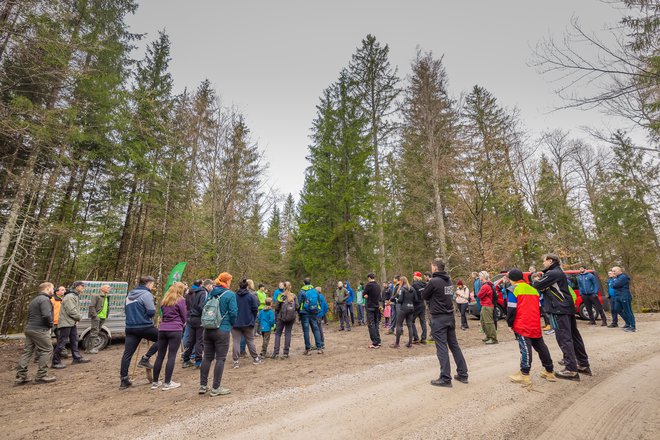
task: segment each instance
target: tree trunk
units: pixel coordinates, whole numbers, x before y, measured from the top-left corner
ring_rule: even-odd
[[[440,254],[436,256],[445,259],[447,250],[446,231],[444,219],[444,208],[441,195],[440,186],[439,160],[437,155],[432,155],[431,165],[433,169],[433,181],[434,203],[436,222],[436,232],[439,246],[437,251]]]

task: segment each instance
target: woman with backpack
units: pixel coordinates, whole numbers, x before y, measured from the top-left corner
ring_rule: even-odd
[[[396,317],[396,342],[390,346],[393,348],[399,348],[400,338],[403,332],[403,323],[405,320],[408,330],[409,340],[405,347],[412,348],[413,330],[413,320],[415,303],[419,302],[419,297],[416,290],[411,286],[405,276],[401,276],[399,280],[399,287],[396,302],[399,306],[399,311]]]
[[[168,290],[161,304],[162,319],[159,327],[157,344],[158,348],[158,352],[153,371],[153,383],[150,389],[154,390],[162,386],[163,391],[174,389],[180,387],[180,383],[175,382],[171,380],[177,355],[178,350],[181,344],[183,330],[185,325],[188,312],[184,295],[186,288],[185,284],[181,282],[175,282]],[[166,353],[168,358],[165,370],[165,374],[164,383],[159,381],[160,374]]]
[[[292,328],[295,322],[298,306],[297,296],[291,292],[291,282],[284,282],[284,292],[280,294],[280,301],[278,301],[276,308],[277,320],[276,324],[274,349],[271,358],[276,360],[279,356],[280,344],[283,330],[285,334],[285,339],[283,353],[283,359],[288,358],[291,341]]]

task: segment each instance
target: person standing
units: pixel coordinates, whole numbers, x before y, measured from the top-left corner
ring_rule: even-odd
[[[421,272],[415,272],[413,276],[413,281],[412,288],[417,292],[415,307],[413,315],[413,343],[427,344],[427,329],[426,308],[425,303],[422,297],[423,290],[427,283],[423,281]],[[415,323],[416,320],[419,320],[421,329],[421,336],[417,331]]]
[[[390,299],[391,309],[391,319],[387,334],[393,334],[396,326],[398,312],[400,307],[397,301],[400,287],[400,275],[396,275],[393,279],[391,289],[391,295]]]
[[[190,290],[191,290],[187,297],[187,326],[189,326],[188,339],[185,343],[185,350],[183,353],[183,362],[182,367],[186,368],[194,366],[199,368],[201,366],[203,350],[204,345],[203,340],[204,330],[201,324],[201,317],[203,308],[209,291],[213,286],[212,280],[196,280]],[[194,356],[194,363],[190,360]]]
[[[461,318],[461,330],[466,330],[470,327],[468,327],[467,313],[469,305],[470,296],[470,292],[467,286],[464,285],[462,280],[458,279],[456,282],[456,302],[458,306],[460,312]]]
[[[259,303],[257,297],[248,290],[248,283],[246,279],[242,279],[239,284],[239,289],[236,293],[236,297],[238,308],[238,314],[231,331],[232,339],[232,350],[233,368],[239,368],[240,344],[243,337],[255,365],[263,363],[256,350],[254,329],[259,308]]]
[[[479,273],[479,277],[481,284],[481,288],[477,295],[480,301],[481,306],[480,315],[480,320],[485,336],[483,342],[488,345],[494,344],[498,343],[496,330],[494,322],[494,308],[496,303],[494,299],[496,294],[493,284],[490,281],[490,276],[487,271],[482,271]]]
[[[162,391],[172,390],[180,387],[180,383],[171,381],[178,350],[181,344],[182,334],[188,314],[186,303],[184,296],[186,288],[185,284],[181,282],[175,282],[168,290],[162,301],[161,308],[162,318],[159,329],[158,336],[158,353],[154,365],[152,390],[159,388],[162,384]],[[159,382],[160,374],[166,353],[168,358],[165,371],[164,382]]]
[[[540,305],[539,292],[524,281],[523,272],[516,268],[509,271],[507,276],[512,285],[512,289],[508,289],[507,310],[507,325],[513,332],[518,342],[521,355],[520,370],[515,375],[509,376],[512,382],[527,386],[531,385],[530,373],[532,361],[532,348],[536,351],[544,368],[539,375],[552,383],[556,381],[553,371],[553,362],[548,348],[543,339],[540,321]]]
[[[399,293],[397,301],[399,305],[399,312],[397,316],[396,331],[396,342],[390,346],[393,348],[399,348],[400,338],[403,332],[403,323],[405,320],[408,330],[408,342],[406,345],[407,349],[412,347],[413,333],[413,318],[415,309],[415,305],[419,300],[417,291],[410,285],[408,280],[405,276],[401,276],[399,283]]]
[[[215,279],[215,285],[208,295],[209,300],[218,298],[218,313],[219,323],[218,328],[204,328],[204,354],[200,370],[200,385],[198,393],[202,395],[208,392],[211,397],[230,394],[230,390],[222,386],[222,379],[225,361],[227,356],[230,342],[230,333],[238,315],[238,308],[236,294],[230,290],[232,275],[224,271]],[[215,360],[213,380],[210,393],[208,387],[208,378],[212,361]]]
[[[468,367],[459,345],[456,337],[454,307],[452,299],[453,293],[453,287],[450,277],[445,271],[445,264],[443,260],[437,259],[431,264],[432,277],[423,292],[423,297],[428,303],[431,316],[431,331],[436,347],[436,352],[440,365],[440,378],[431,381],[431,385],[443,387],[452,387],[451,366],[449,356],[449,350],[452,354],[456,365],[457,374],[453,378],[463,383],[468,383]]]
[[[348,280],[346,280],[345,285],[346,289],[348,293],[348,297],[346,301],[346,309],[348,314],[347,317],[347,322],[349,316],[350,318],[351,326],[355,327],[354,316],[354,312],[353,305],[355,297],[355,292],[351,287]]]
[[[536,289],[544,293],[544,307],[550,315],[557,342],[563,354],[564,370],[554,372],[556,377],[569,380],[580,381],[580,373],[591,375],[588,356],[576,323],[574,301],[569,290],[567,278],[561,267],[561,259],[555,254],[545,254],[543,261],[544,269],[540,278],[531,285]]]
[[[620,314],[625,323],[624,331],[631,332],[636,332],[636,321],[631,306],[632,296],[631,298],[630,283],[630,277],[622,271],[621,267],[615,265],[611,270],[614,276],[612,284],[620,309]]]
[[[70,357],[67,350],[65,346],[66,342],[62,343],[59,342],[61,338],[60,333],[58,329],[59,315],[64,294],[65,294],[66,290],[65,286],[59,286],[55,291],[50,300],[53,307],[53,325],[54,331],[56,338],[56,346],[61,346],[62,348],[60,355],[61,359]]]
[[[56,378],[48,375],[48,362],[53,352],[53,347],[51,341],[51,330],[53,326],[53,306],[50,299],[54,293],[54,284],[46,282],[39,285],[39,294],[29,303],[27,323],[24,330],[25,344],[23,352],[18,364],[15,385],[23,385],[30,382],[27,376],[29,363],[36,357],[38,368],[34,381],[38,384],[55,382]]]
[[[364,284],[361,282],[358,287],[356,293],[356,299],[355,301],[357,309],[358,319],[358,325],[366,325],[365,314],[365,306],[364,308],[365,303],[363,295],[364,288]]]
[[[346,304],[349,297],[349,293],[340,280],[337,284],[337,288],[334,294],[334,301],[336,306],[335,308],[337,312],[340,325],[339,331],[344,331],[346,326],[347,331],[351,331],[351,325],[348,318],[347,304]]]
[[[305,278],[303,286],[298,294],[299,316],[302,328],[305,345],[305,350],[304,355],[311,355],[311,343],[309,333],[310,326],[311,327],[315,342],[316,348],[318,354],[323,354],[323,342],[320,336],[317,317],[321,309],[321,305],[318,291],[312,286],[310,278]]]
[[[265,307],[258,312],[257,320],[259,324],[262,338],[262,347],[260,355],[264,359],[267,355],[271,333],[275,325],[275,314],[271,306],[272,304],[272,298],[267,297],[265,300]]]
[[[327,314],[329,310],[329,306],[322,292],[320,287],[316,287],[319,297],[320,308],[319,312],[317,316],[317,320],[319,332],[321,343],[321,349],[324,350],[325,348],[324,330],[323,329],[324,320],[326,320],[326,326],[327,324]]]
[[[292,329],[295,322],[296,315],[298,308],[298,302],[297,298],[291,291],[291,282],[284,282],[284,291],[279,295],[278,300],[276,313],[277,317],[275,336],[274,349],[271,357],[276,360],[279,356],[282,332],[284,332],[285,338],[283,353],[283,359],[289,358],[289,353],[291,341]]]
[[[476,304],[477,310],[481,309],[480,308],[480,300],[478,296],[478,294],[481,290],[482,284],[482,282],[479,276],[478,272],[472,272],[471,275],[473,279],[473,292]]]
[[[90,326],[90,335],[86,349],[89,354],[97,354],[100,342],[99,337],[100,332],[108,315],[109,309],[109,299],[108,295],[111,288],[109,284],[105,284],[100,287],[100,292],[93,294],[88,311],[88,315],[91,321]]]
[[[377,349],[381,347],[381,341],[379,329],[381,315],[380,311],[381,307],[381,289],[379,284],[375,280],[375,274],[369,273],[367,276],[367,284],[364,289],[363,296],[365,303],[366,315],[371,343],[368,348]]]
[[[621,308],[617,297],[616,292],[612,285],[614,281],[614,275],[611,269],[608,273],[608,278],[607,282],[608,288],[608,298],[609,298],[612,317],[612,321],[608,328],[614,328],[618,327],[618,316],[620,312]]]
[[[66,368],[61,362],[60,356],[65,344],[68,342],[71,349],[73,359],[72,364],[80,364],[89,362],[89,360],[82,357],[78,348],[78,342],[77,324],[82,318],[80,311],[79,295],[83,292],[85,287],[83,281],[77,281],[72,284],[71,289],[67,291],[63,297],[59,315],[58,326],[60,334],[60,340],[54,351],[51,368],[58,369]]]
[[[595,320],[593,312],[594,307],[596,311],[596,319],[600,314],[601,320],[601,326],[607,326],[606,316],[598,296],[598,281],[593,273],[587,272],[585,265],[580,265],[579,270],[580,274],[577,276],[578,286],[582,300],[586,307],[589,318],[589,325],[595,325]]]
[[[126,389],[133,385],[128,376],[128,372],[132,357],[143,339],[154,342],[136,365],[141,368],[154,369],[149,360],[157,351],[158,330],[155,326],[153,320],[156,311],[153,296],[151,292],[155,284],[155,279],[151,276],[141,276],[138,282],[138,286],[128,293],[125,302],[125,328],[125,346],[120,365],[120,389]]]

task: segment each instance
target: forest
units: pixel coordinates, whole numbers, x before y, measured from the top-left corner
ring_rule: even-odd
[[[583,263],[598,270],[602,282],[609,267],[620,264],[632,277],[635,308],[659,308],[660,296],[655,271],[660,261],[660,2],[653,0],[622,0],[627,15],[616,27],[619,45],[607,45],[573,22],[564,38],[538,42],[529,66],[556,83],[567,108],[596,108],[629,122],[604,132],[574,133],[558,129],[531,136],[519,112],[478,84],[469,90],[452,90],[441,53],[411,50],[410,74],[403,77],[390,61],[388,44],[366,33],[333,82],[320,92],[310,138],[304,186],[300,194],[281,194],[268,183],[268,165],[244,114],[220,100],[223,85],[204,81],[175,92],[169,67],[171,40],[164,30],[148,43],[143,58],[134,59],[135,47],[144,36],[131,32],[125,19],[139,7],[135,0],[5,0],[0,5],[0,332],[21,328],[37,285],[44,280],[67,285],[76,279],[134,281],[142,274],[153,274],[161,290],[171,268],[180,261],[189,262],[184,279],[215,276],[222,270],[272,285],[287,278],[297,285],[308,275],[315,284],[329,286],[338,279],[362,280],[372,270],[382,282],[396,274],[428,269],[432,257],[444,257],[452,276],[465,278],[474,270],[500,271],[513,267],[539,266],[543,252],[557,252],[568,269]],[[590,60],[579,51],[586,45],[596,55]],[[594,92],[584,84],[599,84]]]

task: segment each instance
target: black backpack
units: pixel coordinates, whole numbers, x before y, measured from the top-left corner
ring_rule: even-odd
[[[296,309],[295,302],[289,301],[282,302],[280,311],[278,315],[282,322],[287,323],[295,321],[296,315]]]

